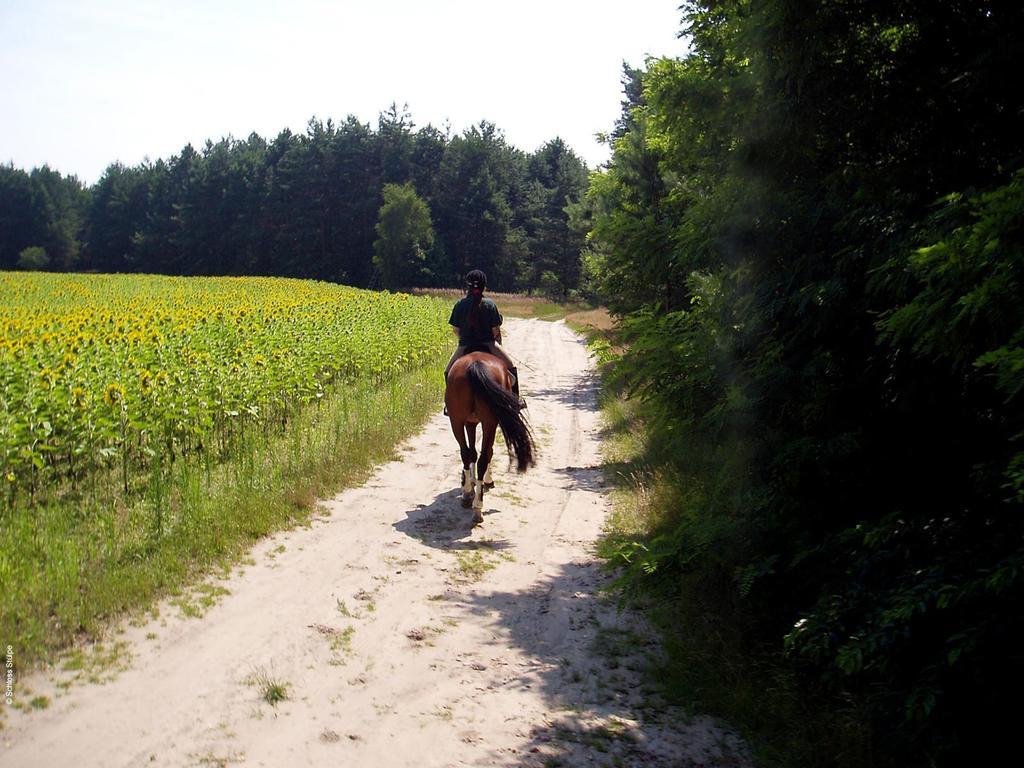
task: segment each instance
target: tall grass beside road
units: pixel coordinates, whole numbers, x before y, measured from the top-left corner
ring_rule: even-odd
[[[340,286],[292,280],[0,274],[0,453],[4,490],[0,504],[0,643],[12,645],[22,668],[49,657],[79,637],[99,634],[110,619],[139,608],[241,555],[259,536],[309,519],[316,500],[362,478],[373,465],[390,456],[396,443],[419,427],[441,400],[440,370],[449,351],[446,306],[437,300],[358,291]]]

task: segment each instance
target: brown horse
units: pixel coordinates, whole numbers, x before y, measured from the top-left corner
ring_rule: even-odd
[[[517,471],[522,472],[534,464],[535,446],[529,426],[521,413],[518,397],[512,393],[510,375],[504,363],[492,354],[476,351],[465,355],[456,360],[448,373],[445,400],[452,430],[460,447],[463,469],[462,503],[464,507],[473,506],[475,523],[482,522],[484,488],[492,487],[490,467],[496,430],[501,428],[511,458],[515,458]],[[475,446],[477,424],[481,424],[483,435],[479,455]]]

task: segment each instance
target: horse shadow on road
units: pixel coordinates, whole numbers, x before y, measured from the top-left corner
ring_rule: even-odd
[[[456,487],[451,490],[438,494],[430,504],[419,504],[405,511],[406,518],[392,524],[396,530],[430,547],[450,551],[475,550],[485,546],[489,549],[500,550],[509,548],[511,544],[507,539],[487,539],[485,544],[471,537],[475,525],[472,520],[472,510],[461,506],[461,489]],[[486,507],[483,511],[485,519],[490,515],[502,514],[500,509]]]
[[[656,671],[663,662],[658,644],[639,616],[628,610],[619,610],[607,590],[611,576],[593,554],[581,554],[568,562],[544,567],[531,585],[520,589],[493,588],[486,579],[474,583],[473,588],[446,593],[448,615],[457,617],[460,612],[477,617],[496,636],[489,652],[498,656],[477,658],[482,677],[476,689],[502,696],[504,691],[530,688],[542,696],[544,712],[520,733],[522,740],[513,753],[494,749],[481,763],[507,764],[510,758],[523,767],[570,766],[714,766],[750,766],[740,738],[707,718],[692,716],[669,704]],[[473,539],[472,511],[461,506],[461,490],[457,486],[436,495],[431,503],[411,507],[393,528],[431,548],[458,553],[481,549],[508,550],[514,545],[507,538]],[[596,489],[604,484],[597,467],[568,467],[556,470],[572,488]],[[519,649],[520,662],[511,662],[500,648]],[[484,516],[508,514],[490,507]]]
[[[502,689],[539,689],[546,712],[521,733],[523,741],[515,750],[516,765],[537,768],[544,766],[686,766],[750,767],[747,751],[737,735],[706,717],[693,717],[669,703],[657,671],[663,661],[655,635],[631,610],[619,610],[606,589],[610,577],[597,559],[586,557],[548,569],[543,577],[526,589],[505,591],[482,588],[450,597],[451,605],[478,616],[497,636],[494,645],[520,649],[526,659],[517,666],[500,667],[508,671],[488,688],[500,696]],[[511,756],[496,751],[489,759],[499,765]]]

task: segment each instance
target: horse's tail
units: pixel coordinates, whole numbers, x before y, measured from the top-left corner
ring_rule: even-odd
[[[494,381],[487,373],[487,365],[477,360],[467,365],[467,377],[474,395],[482,399],[496,416],[511,457],[514,453],[518,472],[524,472],[535,463],[535,451],[534,440],[528,424],[521,414],[518,397]]]

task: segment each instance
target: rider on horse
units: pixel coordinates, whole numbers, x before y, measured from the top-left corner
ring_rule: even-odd
[[[502,317],[496,305],[491,299],[482,297],[486,284],[486,275],[480,270],[472,270],[466,276],[467,296],[457,302],[453,308],[449,322],[459,339],[459,343],[445,369],[446,382],[449,371],[456,360],[471,351],[486,351],[494,355],[505,363],[512,378],[512,390],[519,399],[520,408],[525,408],[526,404],[519,394],[519,377],[515,363],[500,345],[502,339],[501,332]]]

